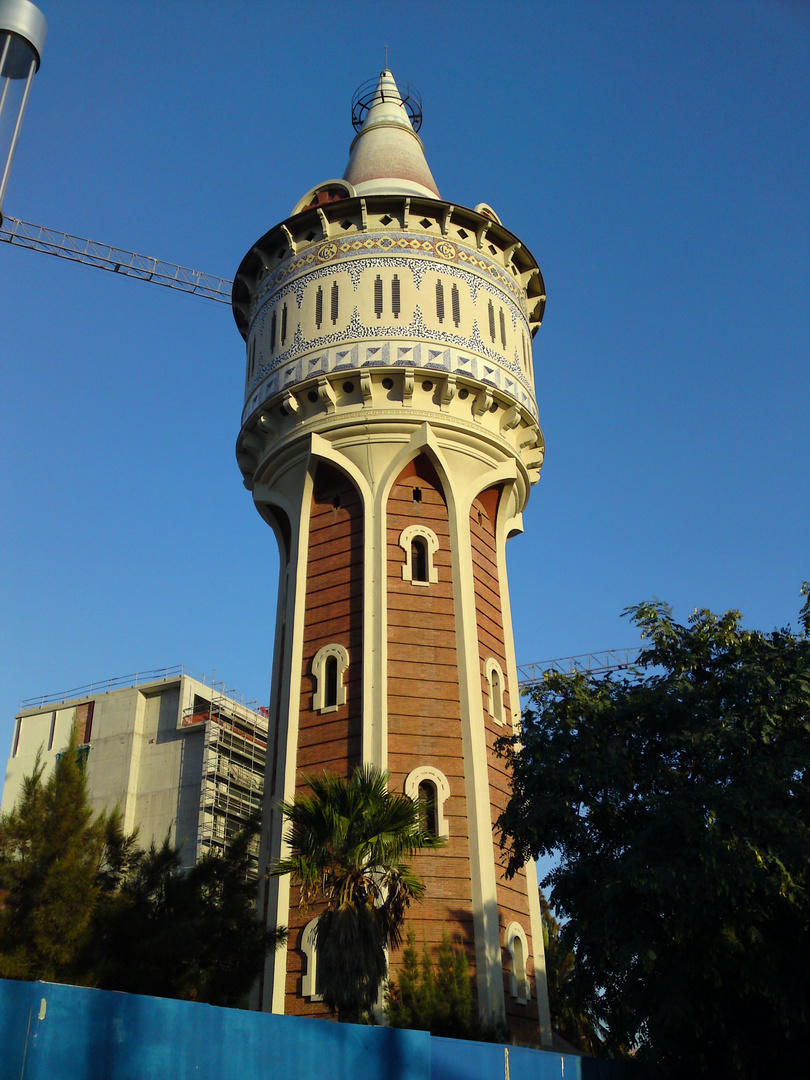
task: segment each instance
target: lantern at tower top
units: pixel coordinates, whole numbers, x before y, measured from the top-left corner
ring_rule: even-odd
[[[421,101],[417,92],[407,85],[402,93],[391,72],[385,69],[374,84],[363,84],[355,94],[352,105],[352,122],[358,133],[351,146],[349,160],[343,179],[352,185],[357,195],[392,194],[414,195],[440,198],[439,191],[426,160],[422,141],[416,133],[421,125]]]

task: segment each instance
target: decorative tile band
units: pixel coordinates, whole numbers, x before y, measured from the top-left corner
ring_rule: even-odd
[[[378,346],[358,341],[346,348],[326,348],[288,363],[276,365],[253,390],[246,403],[242,418],[243,423],[266,402],[284,391],[313,378],[349,370],[376,367],[405,367],[465,377],[498,390],[515,400],[537,421],[538,415],[534,396],[515,378],[496,364],[490,365],[480,357],[465,355],[453,348],[431,349],[429,343],[422,342],[411,345],[399,342],[383,341]]]

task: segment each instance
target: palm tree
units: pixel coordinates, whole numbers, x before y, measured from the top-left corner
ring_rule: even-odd
[[[291,852],[271,869],[272,876],[291,874],[293,883],[299,885],[301,910],[318,901],[327,904],[317,923],[318,990],[326,1004],[344,1021],[354,1022],[375,1003],[387,969],[386,950],[400,945],[405,912],[410,902],[422,898],[426,887],[402,859],[417,851],[439,847],[444,842],[423,829],[423,809],[409,798],[388,791],[389,774],[368,766],[359,766],[349,780],[328,773],[303,777],[312,794],[297,794],[292,801],[279,805],[290,826],[285,838]]]

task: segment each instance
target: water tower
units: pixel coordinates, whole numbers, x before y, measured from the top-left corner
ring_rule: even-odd
[[[276,534],[280,556],[262,859],[271,865],[282,852],[282,821],[275,807],[299,788],[301,772],[328,770],[347,776],[361,761],[390,771],[392,788],[428,799],[432,826],[449,841],[444,849],[413,859],[427,886],[427,899],[408,911],[418,941],[436,945],[445,929],[466,947],[482,1016],[504,1015],[515,1036],[551,1041],[535,866],[507,881],[492,826],[508,800],[509,780],[494,743],[519,722],[519,700],[505,564],[505,541],[521,530],[521,514],[543,462],[543,444],[533,387],[532,338],[542,318],[546,291],[534,257],[486,203],[468,209],[441,198],[417,134],[422,120],[420,98],[386,71],[356,93],[351,115],[356,132],[344,176],[313,186],[287,217],[256,242],[239,266],[233,293],[234,316],[247,345],[246,397],[236,457],[257,509]],[[264,919],[290,926],[288,949],[269,958],[258,992],[258,1007],[278,1013],[325,1015],[318,998],[312,912],[302,917],[288,879],[270,879],[259,896]]]

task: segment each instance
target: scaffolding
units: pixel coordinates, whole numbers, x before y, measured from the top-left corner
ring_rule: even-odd
[[[210,852],[223,854],[229,841],[261,806],[264,784],[268,720],[253,708],[232,699],[223,684],[213,684],[211,701],[196,696],[192,706],[184,711],[183,725],[205,724],[198,834],[198,857]],[[259,836],[254,836],[249,851],[251,875],[258,876]]]

